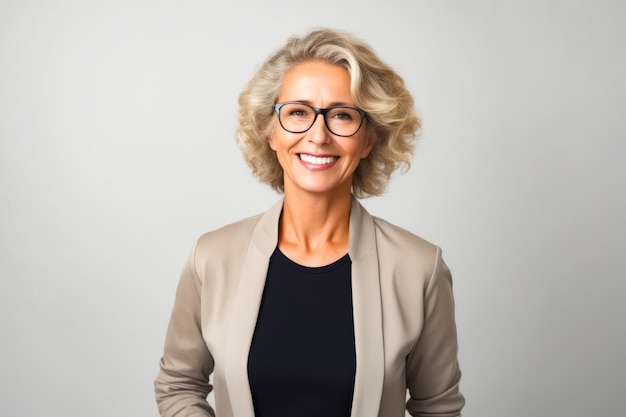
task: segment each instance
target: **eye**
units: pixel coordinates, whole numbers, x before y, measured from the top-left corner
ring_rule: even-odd
[[[352,120],[353,118],[353,117],[350,113],[346,112],[339,112],[332,116],[338,119],[345,120]]]
[[[333,108],[329,113],[329,117],[334,120],[343,122],[358,121],[360,117],[359,113],[354,109],[346,107],[339,107],[337,108]]]
[[[299,104],[288,104],[283,107],[282,111],[283,115],[292,118],[309,118],[312,113],[311,109],[305,105]]]

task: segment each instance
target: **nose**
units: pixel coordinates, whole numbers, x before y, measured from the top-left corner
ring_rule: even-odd
[[[308,132],[308,138],[310,142],[318,144],[324,144],[330,142],[331,136],[330,132],[326,126],[323,114],[318,114],[312,126]]]

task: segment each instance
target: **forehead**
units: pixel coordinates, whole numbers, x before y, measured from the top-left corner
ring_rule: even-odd
[[[352,102],[350,87],[350,75],[346,68],[336,65],[321,61],[308,61],[297,65],[286,73],[279,95],[279,101],[290,100],[297,101],[312,101],[316,100],[346,102]]]

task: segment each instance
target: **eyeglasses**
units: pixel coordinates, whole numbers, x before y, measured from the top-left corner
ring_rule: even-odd
[[[288,132],[293,133],[303,133],[307,131],[312,127],[316,120],[318,115],[323,115],[324,121],[326,126],[330,132],[337,136],[346,137],[355,135],[360,129],[367,114],[364,110],[351,106],[332,106],[328,108],[317,108],[301,102],[286,102],[274,104],[274,108],[277,114],[281,127]]]

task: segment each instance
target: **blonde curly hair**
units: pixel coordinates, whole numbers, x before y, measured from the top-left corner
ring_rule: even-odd
[[[239,96],[239,126],[237,130],[237,142],[247,163],[256,177],[279,192],[284,191],[283,170],[274,151],[269,147],[268,139],[273,129],[274,106],[282,86],[283,80],[288,71],[303,62],[317,60],[344,67],[349,72],[351,80],[350,88],[355,105],[367,112],[367,129],[369,137],[374,141],[374,147],[368,156],[361,161],[353,176],[352,192],[360,198],[382,194],[392,173],[401,166],[405,172],[410,166],[410,159],[414,150],[414,143],[421,125],[420,120],[414,109],[413,99],[400,76],[380,59],[369,45],[348,33],[329,29],[314,30],[303,37],[291,37],[284,46],[265,61],[244,88]]]

